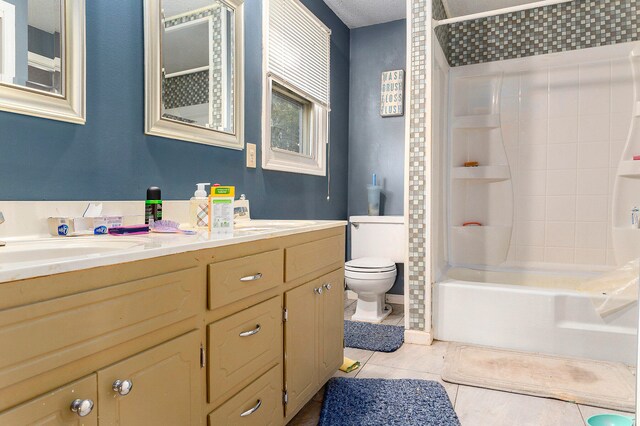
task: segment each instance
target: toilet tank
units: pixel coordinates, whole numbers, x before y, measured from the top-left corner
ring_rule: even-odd
[[[401,263],[405,262],[406,245],[405,241],[406,237],[404,220],[404,216],[352,216],[350,219],[351,241],[351,259],[366,257],[388,258],[397,263]]]

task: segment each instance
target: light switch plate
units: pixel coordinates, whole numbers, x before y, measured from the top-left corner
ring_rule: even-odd
[[[249,168],[256,168],[256,144],[248,143],[246,145],[246,167]]]

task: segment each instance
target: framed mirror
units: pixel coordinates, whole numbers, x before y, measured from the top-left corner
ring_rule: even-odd
[[[81,124],[85,124],[85,0],[0,0],[0,110]]]
[[[243,128],[244,95],[243,38],[243,0],[145,0],[145,73],[146,95],[145,100],[146,134],[236,149],[244,149]]]

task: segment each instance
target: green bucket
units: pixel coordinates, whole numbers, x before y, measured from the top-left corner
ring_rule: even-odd
[[[634,418],[632,417],[625,416],[613,414],[602,414],[593,416],[587,419],[587,424],[590,426],[633,426],[635,423]]]

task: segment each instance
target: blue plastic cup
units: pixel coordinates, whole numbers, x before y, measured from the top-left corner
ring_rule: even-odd
[[[379,216],[380,212],[380,202],[381,186],[375,185],[367,185],[368,201],[368,215],[373,216]]]

